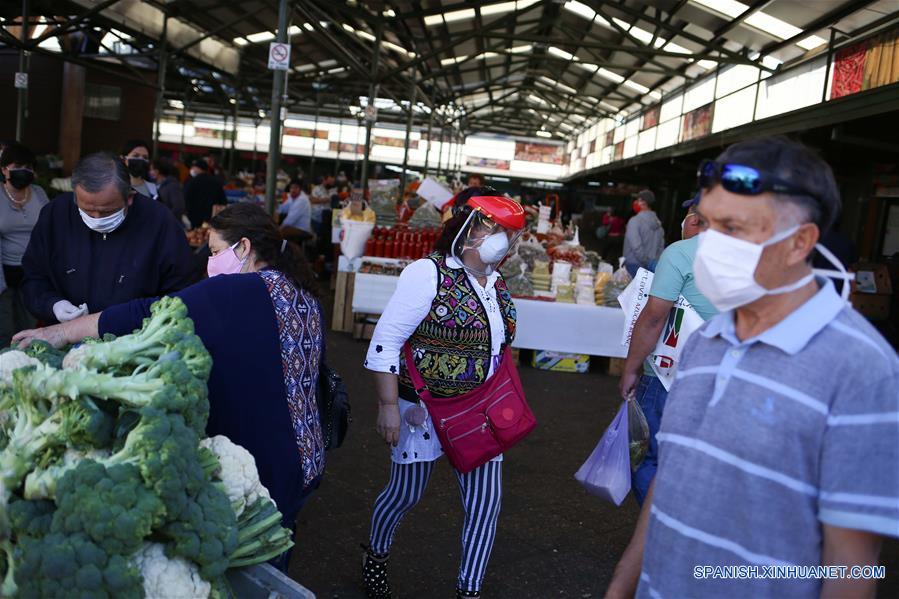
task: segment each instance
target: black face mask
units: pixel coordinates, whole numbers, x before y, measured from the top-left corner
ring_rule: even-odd
[[[128,158],[127,163],[128,171],[131,176],[145,179],[148,171],[148,160],[137,158]]]
[[[32,170],[26,169],[10,169],[7,179],[14,188],[18,190],[23,190],[33,183],[35,176]]]

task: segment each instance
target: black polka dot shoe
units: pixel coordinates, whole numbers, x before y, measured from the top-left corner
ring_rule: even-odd
[[[456,599],[481,599],[481,591],[466,591],[456,588]]]
[[[389,558],[388,554],[381,555],[373,553],[370,547],[365,547],[366,551],[363,556],[362,567],[362,585],[366,595],[367,599],[391,599],[391,594],[388,575],[388,564]]]

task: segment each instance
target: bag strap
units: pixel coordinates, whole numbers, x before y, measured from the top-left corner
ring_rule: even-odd
[[[421,399],[428,401],[432,399],[432,397],[423,378],[419,372],[415,364],[411,347],[408,341],[403,345],[403,353],[406,361],[407,371],[414,386],[414,390],[417,396]]]

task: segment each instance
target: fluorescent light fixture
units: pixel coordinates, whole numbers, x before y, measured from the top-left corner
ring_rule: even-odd
[[[325,73],[330,74],[334,74],[341,73],[347,70],[347,67],[338,67],[329,70]]]
[[[413,59],[417,55],[413,52],[409,51],[401,46],[388,41],[382,41],[382,46],[404,55]]]
[[[234,98],[229,98],[229,103],[233,105],[237,103],[237,100]]]
[[[264,31],[256,33],[245,36],[249,42],[258,43],[273,40],[277,37],[273,32],[269,31]]]
[[[443,23],[444,21],[448,23],[458,21],[470,19],[474,18],[476,14],[474,8],[468,8],[449,12],[438,15],[425,16],[424,21],[426,26],[434,26]]]
[[[600,76],[616,83],[621,83],[625,82],[625,78],[618,74],[608,70],[604,68],[598,68],[594,73]]]
[[[548,49],[548,53],[560,58],[571,61],[576,61],[577,59],[574,55],[566,51],[554,46],[550,46]]]
[[[394,10],[388,8],[382,12],[382,16],[389,18],[393,18],[397,16]]]
[[[475,60],[479,60],[492,58],[500,56],[500,54],[493,52],[485,52],[483,53],[478,55],[474,57]]]
[[[544,130],[540,130],[535,132],[538,137],[545,138],[552,138],[552,133],[549,132]]]
[[[294,25],[289,27],[288,31],[288,35],[291,37],[301,34],[303,30],[298,26]]]
[[[558,125],[570,131],[571,129],[572,131],[575,127],[567,123],[563,122]]]
[[[265,111],[261,109],[258,112],[259,119],[260,118],[264,118],[265,116]]]
[[[304,23],[303,26],[306,30],[311,32],[314,31],[314,26],[310,23],[306,22],[308,23]]]
[[[523,53],[529,53],[533,51],[533,47],[530,43],[526,45],[510,47],[507,50],[508,53],[516,54]]]
[[[461,55],[461,56],[444,59],[440,61],[441,66],[446,66],[464,61],[468,59],[468,55]]]
[[[591,8],[585,4],[576,0],[570,0],[563,5],[563,8],[583,18],[591,21],[596,17],[597,13]]]
[[[367,32],[360,30],[358,30],[355,32],[357,36],[368,41],[372,41],[372,42],[376,40],[375,36]]]
[[[338,61],[333,59],[329,59],[318,63],[319,67],[324,68],[329,68],[338,65]]]
[[[345,30],[352,33],[353,32],[355,32],[355,29],[351,26],[348,24],[345,23],[341,25]]]
[[[184,105],[183,101],[175,99],[170,99],[168,102],[169,106],[176,109],[183,110],[184,109]]]
[[[317,65],[313,64],[305,64],[295,67],[294,70],[296,72],[303,72],[312,71],[317,69]]]
[[[548,104],[545,100],[538,96],[533,94],[529,94],[527,98],[528,100],[539,103],[539,104],[546,105]]]
[[[240,47],[242,47],[250,43],[249,42],[248,40],[242,37],[237,37],[232,40],[234,44]]]

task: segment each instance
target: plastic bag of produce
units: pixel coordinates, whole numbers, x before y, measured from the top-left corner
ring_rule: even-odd
[[[534,285],[530,279],[526,276],[527,267],[522,261],[519,265],[519,275],[508,277],[506,280],[506,284],[509,291],[513,296],[530,297],[534,297]]]
[[[627,414],[630,468],[634,471],[638,468],[643,461],[649,448],[650,440],[649,428],[645,416],[636,400],[635,395],[631,394],[627,401]]]
[[[596,447],[586,461],[576,473],[575,477],[589,493],[618,505],[624,500],[631,487],[631,473],[628,444],[628,413],[627,402],[623,402],[615,418],[606,430]]]
[[[623,257],[619,259],[619,268],[613,273],[612,277],[612,281],[617,284],[625,286],[631,282],[632,278],[624,266],[624,259]]]

